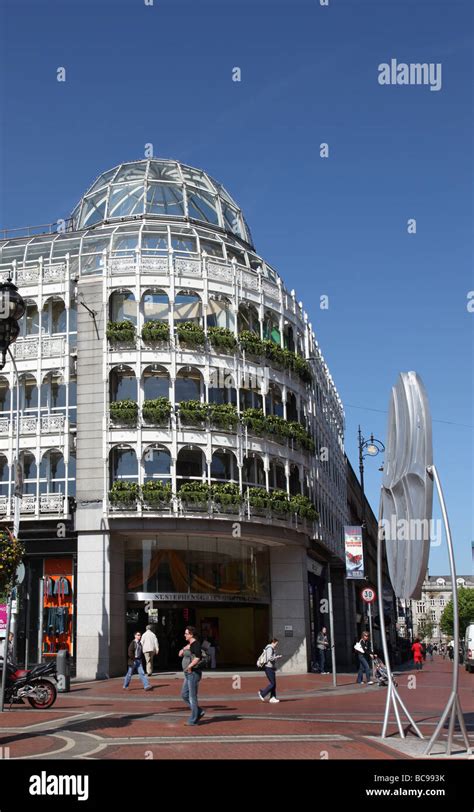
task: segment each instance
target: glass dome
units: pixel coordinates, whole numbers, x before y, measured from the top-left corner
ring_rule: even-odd
[[[251,234],[240,209],[221,184],[217,183],[205,172],[171,160],[149,159],[122,164],[101,174],[81,199],[71,215],[74,229],[79,230],[100,224],[144,215],[165,218],[199,221],[221,229],[236,236],[253,247]]]

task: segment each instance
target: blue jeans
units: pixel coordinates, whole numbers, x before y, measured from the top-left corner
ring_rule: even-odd
[[[357,679],[357,683],[363,682],[363,675],[366,674],[366,683],[371,679],[371,670],[365,656],[359,653],[358,655],[359,661],[359,669]]]
[[[319,662],[320,672],[322,673],[326,671],[326,650],[324,649],[318,649]]]
[[[197,724],[202,711],[198,704],[198,688],[202,673],[195,671],[190,672],[192,673],[184,672],[184,680],[182,690],[182,699],[191,708],[191,715],[188,721],[188,724]]]
[[[132,675],[137,672],[139,675],[145,689],[149,686],[149,682],[143,668],[142,663],[140,659],[135,659],[133,666],[129,666],[127,673],[125,677],[124,688],[128,687],[131,680]]]
[[[260,691],[261,696],[264,697],[269,693],[271,694],[271,697],[276,697],[276,673],[274,668],[265,667],[265,673],[269,682],[269,684],[264,690]]]

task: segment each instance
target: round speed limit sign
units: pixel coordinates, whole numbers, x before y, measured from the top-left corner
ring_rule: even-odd
[[[374,589],[368,587],[361,590],[361,596],[364,602],[370,604],[374,602],[376,598],[376,594]]]

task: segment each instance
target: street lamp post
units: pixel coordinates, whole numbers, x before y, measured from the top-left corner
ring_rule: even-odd
[[[20,518],[22,477],[19,456],[20,425],[19,414],[19,381],[18,372],[14,358],[10,350],[11,344],[16,340],[20,331],[19,320],[24,314],[26,306],[15,285],[9,279],[5,282],[0,283],[0,352],[1,356],[0,371],[5,366],[7,351],[12,362],[16,379],[16,413],[15,436],[15,456],[14,469],[15,473],[14,510],[14,519],[13,536],[18,539]],[[10,630],[12,603],[12,593],[10,589],[8,597],[2,675],[0,698],[0,712],[4,711],[4,700],[7,668],[8,640]]]
[[[386,450],[383,443],[376,439],[372,433],[367,441],[362,435],[360,424],[358,430],[359,464],[360,477],[362,497],[362,539],[366,528],[365,496],[364,479],[364,460],[366,456],[374,457]],[[373,640],[372,617],[371,604],[368,605],[368,613],[370,636],[370,647],[373,652]],[[384,622],[384,618],[380,617],[380,623]]]

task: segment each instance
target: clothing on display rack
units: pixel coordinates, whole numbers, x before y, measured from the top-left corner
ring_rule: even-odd
[[[70,594],[71,590],[69,580],[64,576],[60,576],[56,581],[54,588],[54,595],[57,595],[59,600]]]
[[[46,635],[50,632],[53,634],[66,634],[68,629],[69,615],[68,607],[55,607],[51,606],[49,607],[45,607],[46,622],[45,623]]]
[[[55,592],[56,586],[53,578],[47,575],[44,580],[44,595],[45,599],[52,596]]]

